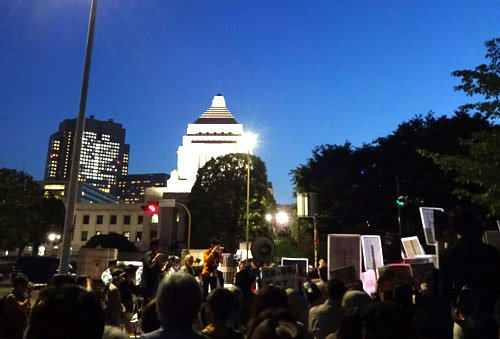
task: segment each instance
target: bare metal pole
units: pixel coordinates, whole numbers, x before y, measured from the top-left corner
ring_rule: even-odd
[[[92,0],[91,6],[87,40],[85,60],[79,109],[75,133],[68,192],[64,230],[62,242],[62,247],[60,261],[60,274],[68,274],[69,270],[69,265],[71,242],[71,236],[74,226],[74,220],[78,186],[78,177],[82,144],[84,129],[86,108],[91,61],[94,36],[94,32],[98,0]]]
[[[249,210],[250,190],[250,152],[248,149],[247,156],[247,187],[246,208],[246,258],[248,261],[249,255]]]

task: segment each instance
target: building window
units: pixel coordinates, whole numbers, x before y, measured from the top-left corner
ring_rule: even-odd
[[[150,233],[150,238],[151,240],[157,238],[157,230],[151,230]]]
[[[88,231],[82,231],[81,236],[81,241],[87,241],[88,237]]]
[[[89,215],[83,215],[83,224],[89,224]]]
[[[111,215],[110,218],[110,224],[116,224],[117,222],[117,216],[115,215]]]
[[[136,235],[136,242],[140,242],[142,239],[142,232],[137,232]]]
[[[103,224],[103,215],[97,215],[96,222],[96,224]]]
[[[143,223],[143,215],[139,215],[137,220],[137,224],[140,225],[144,224]]]
[[[159,221],[159,219],[158,214],[153,214],[151,218],[151,223],[158,223]]]
[[[124,232],[123,231],[123,235],[128,239],[130,238],[130,232],[128,231]]]
[[[125,215],[124,218],[124,223],[125,225],[129,225],[130,223],[131,218],[130,215]]]

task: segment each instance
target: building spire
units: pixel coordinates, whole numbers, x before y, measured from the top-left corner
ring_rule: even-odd
[[[224,97],[220,94],[218,94],[213,98],[211,107],[200,116],[194,123],[197,124],[236,124],[238,123],[234,117],[231,113],[226,107],[226,103]]]

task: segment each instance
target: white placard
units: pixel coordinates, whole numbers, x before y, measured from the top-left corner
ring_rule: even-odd
[[[424,232],[427,245],[436,245],[435,224],[434,211],[439,211],[444,213],[444,209],[440,208],[432,207],[420,207],[419,209]]]
[[[384,266],[382,249],[381,240],[380,236],[376,235],[362,235],[361,239],[363,258],[363,262],[365,271],[371,270],[375,270],[380,267]]]
[[[298,283],[297,273],[296,266],[292,265],[284,266],[265,267],[261,268],[261,277],[263,286],[270,285],[279,286],[285,288],[296,288]]]
[[[336,269],[348,266],[353,265],[355,269],[357,278],[360,277],[362,263],[361,242],[361,236],[358,234],[329,234],[328,237],[327,247],[328,255],[328,264],[329,280],[331,276],[330,272]]]
[[[416,235],[411,237],[406,237],[401,239],[407,258],[415,258],[416,256],[425,255],[425,252],[419,241],[419,239]]]

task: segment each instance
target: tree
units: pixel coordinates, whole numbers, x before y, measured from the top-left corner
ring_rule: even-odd
[[[483,97],[486,100],[478,102],[464,105],[459,107],[458,111],[470,113],[473,112],[479,113],[489,118],[500,117],[500,38],[496,38],[485,42],[485,46],[487,50],[485,57],[491,61],[488,65],[484,64],[479,65],[473,70],[459,70],[452,72],[452,76],[461,78],[461,84],[453,88],[457,91],[463,91],[470,97],[478,95]]]
[[[246,232],[246,211],[247,177],[247,154],[235,153],[210,159],[203,167],[198,170],[197,179],[194,185],[189,198],[189,206],[192,216],[192,240],[194,247],[203,248],[207,246],[210,237],[215,236],[219,238],[225,246],[231,250],[238,249],[238,241],[244,241]],[[249,216],[250,240],[259,235],[268,235],[264,214],[275,211],[275,200],[268,190],[266,169],[265,165],[259,157],[250,154],[250,211]]]
[[[440,150],[433,152],[427,149],[422,150],[421,154],[434,161],[444,172],[453,177],[458,186],[452,191],[457,197],[470,200],[474,204],[486,209],[488,217],[500,217],[500,188],[498,180],[500,176],[500,131],[498,126],[492,126],[486,131],[481,131],[461,139],[460,144],[467,152],[460,154]],[[456,112],[480,114],[486,118],[492,119],[500,117],[500,37],[485,42],[487,52],[485,57],[490,60],[489,65],[483,64],[478,66],[473,70],[458,70],[451,74],[456,77],[461,78],[461,84],[455,87],[455,91],[463,91],[469,96],[479,96],[484,99],[478,102],[464,105],[459,107]]]
[[[124,235],[111,232],[108,234],[103,234],[95,235],[89,239],[83,247],[86,248],[95,248],[99,247],[104,248],[116,248],[120,252],[136,252],[137,250],[136,246],[131,242]]]
[[[292,179],[296,192],[317,192],[320,212],[325,223],[330,223],[331,228],[340,228],[341,232],[369,234],[397,233],[398,229],[396,200],[398,184],[400,195],[405,196],[408,203],[402,209],[402,224],[403,236],[422,233],[418,208],[422,205],[442,207],[448,209],[456,205],[459,199],[451,194],[456,183],[432,161],[419,155],[418,149],[424,149],[462,154],[466,152],[459,142],[460,138],[469,137],[472,133],[489,130],[490,126],[488,120],[480,115],[470,116],[464,113],[458,113],[450,118],[443,116],[437,118],[430,112],[425,117],[417,116],[409,121],[400,124],[392,134],[377,139],[373,142],[356,148],[348,142],[342,145],[322,145],[315,148],[312,157],[306,163],[291,171]],[[399,248],[397,241],[394,246],[396,253]]]
[[[39,184],[35,182],[31,176],[25,173],[10,169],[2,168],[0,171],[0,191],[1,195],[0,206],[0,230],[2,234],[0,241],[1,248],[16,248],[20,255],[25,247],[29,245],[33,246],[33,253],[36,254],[39,245],[46,241],[47,233],[51,231],[61,231],[63,227],[65,211],[64,204],[60,201],[50,196],[45,197],[42,189]]]

